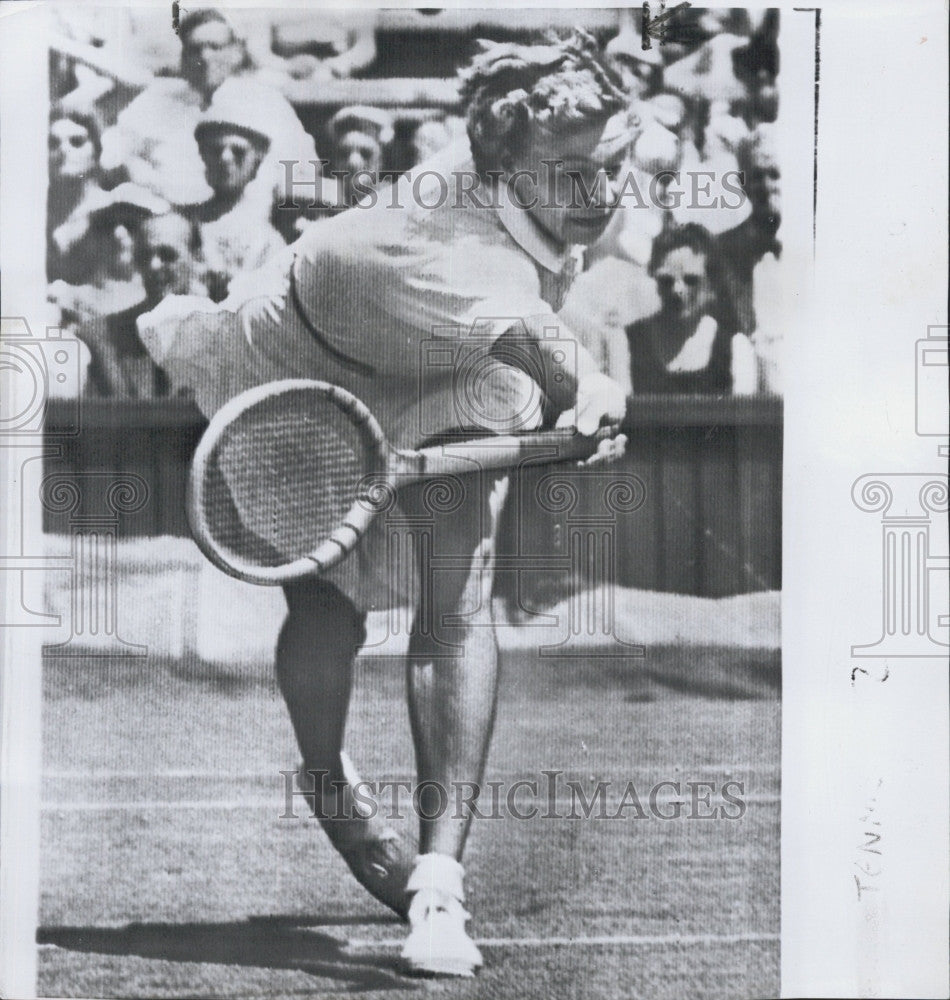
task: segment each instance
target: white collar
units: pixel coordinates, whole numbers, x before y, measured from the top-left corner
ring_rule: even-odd
[[[547,270],[556,274],[560,274],[574,254],[571,245],[561,246],[538,225],[527,210],[519,206],[508,197],[508,184],[498,181],[495,190],[496,196],[495,207],[501,223],[515,242],[539,264]]]

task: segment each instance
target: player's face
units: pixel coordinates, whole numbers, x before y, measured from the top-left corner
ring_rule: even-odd
[[[711,284],[707,276],[705,256],[687,247],[681,247],[672,251],[663,259],[654,276],[664,312],[684,321],[698,321],[712,304],[713,298]]]
[[[556,134],[540,128],[534,129],[530,143],[512,165],[511,176],[517,171],[526,171],[514,177],[512,187],[516,202],[524,206],[538,224],[561,244],[591,244],[604,232],[616,207],[623,184],[624,166],[631,138],[627,116],[623,114],[566,133]]]
[[[202,134],[199,148],[205,167],[205,173],[209,186],[218,194],[239,194],[256,174],[264,155],[264,150],[245,135],[221,131]]]
[[[243,47],[233,35],[229,26],[219,21],[211,20],[194,28],[183,44],[181,60],[182,75],[192,86],[205,93],[213,93],[226,79],[237,71],[244,58]]]
[[[196,263],[191,247],[191,228],[185,220],[177,216],[166,216],[148,220],[141,225],[135,243],[135,261],[143,282],[148,300],[156,303],[168,294],[188,294],[192,286]]]
[[[94,169],[96,160],[94,144],[86,128],[79,123],[67,118],[62,118],[51,123],[49,135],[49,162],[51,175],[56,178],[79,178]]]

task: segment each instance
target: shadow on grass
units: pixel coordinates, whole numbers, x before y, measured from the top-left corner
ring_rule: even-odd
[[[374,990],[412,990],[417,987],[400,975],[395,955],[362,951],[358,956],[346,952],[346,942],[309,928],[320,926],[392,922],[387,918],[360,917],[350,918],[274,917],[250,918],[245,922],[161,924],[132,923],[122,927],[45,927],[38,931],[36,942],[78,952],[135,957],[185,963],[189,962],[293,970],[342,983],[343,992],[352,993]]]

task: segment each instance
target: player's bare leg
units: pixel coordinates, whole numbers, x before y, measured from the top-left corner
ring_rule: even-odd
[[[407,888],[413,893],[409,916],[412,929],[402,955],[411,972],[470,976],[483,962],[478,950],[465,931],[463,872],[460,861],[472,818],[468,809],[457,810],[457,790],[462,789],[471,802],[471,791],[482,781],[495,715],[498,680],[498,654],[491,600],[497,527],[508,484],[506,478],[467,483],[485,494],[462,506],[443,536],[452,546],[437,545],[436,553],[466,556],[468,569],[438,571],[430,586],[431,598],[424,622],[420,611],[410,643],[408,666],[409,705],[420,787],[420,854]],[[427,781],[436,787],[424,792]],[[464,617],[449,625],[455,615]]]
[[[332,584],[318,580],[306,580],[284,586],[289,611],[278,640],[276,662],[278,683],[286,702],[303,759],[301,790],[315,792],[314,808],[326,833],[359,881],[378,899],[405,918],[407,909],[406,887],[416,848],[378,817],[370,816],[355,800],[350,789],[361,780],[341,748],[352,687],[354,658],[365,639],[365,616]],[[316,772],[316,784],[310,775],[308,771]]]
[[[276,658],[277,679],[289,710],[293,726],[306,768],[328,772],[328,781],[345,781],[340,756],[353,679],[353,661],[365,637],[364,618],[335,586],[316,580],[306,580],[283,587],[289,610],[278,639]]]

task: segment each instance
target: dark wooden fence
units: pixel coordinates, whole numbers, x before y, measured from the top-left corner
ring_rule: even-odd
[[[781,587],[782,401],[770,398],[643,397],[631,408],[627,457],[597,475],[563,466],[531,468],[521,476],[517,500],[531,516],[508,519],[506,549],[537,560],[538,570],[528,571],[521,585],[530,595],[561,589],[557,581],[565,576],[556,559],[544,570],[544,559],[566,552],[579,536],[609,535],[616,580],[624,586],[707,596],[720,596]],[[119,536],[188,534],[183,502],[189,460],[205,422],[190,403],[171,401],[83,401],[81,405],[79,434],[68,435],[72,407],[60,401],[51,402],[46,425],[51,452],[46,469],[78,477],[87,472],[135,473],[148,484],[148,502],[133,514],[120,515]],[[612,482],[642,493],[642,503],[616,496],[606,497]],[[45,529],[52,532],[68,530],[62,515],[46,512]]]

